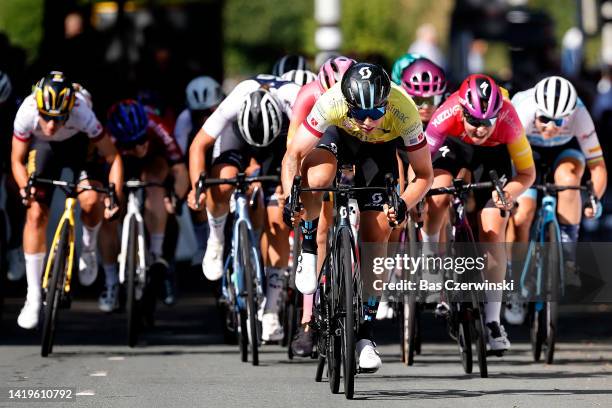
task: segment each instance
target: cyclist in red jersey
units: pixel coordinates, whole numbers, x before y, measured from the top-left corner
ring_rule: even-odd
[[[481,242],[494,243],[504,243],[508,211],[504,217],[498,209],[510,210],[516,198],[525,191],[535,181],[535,170],[531,149],[518,115],[509,101],[503,99],[501,90],[489,76],[476,74],[465,79],[459,90],[450,96],[435,112],[427,128],[426,134],[433,157],[434,181],[432,188],[452,185],[452,179],[464,168],[474,172],[477,181],[490,181],[489,170],[496,170],[501,179],[505,176],[509,181],[503,188],[507,205],[503,205],[496,192],[481,190],[474,194],[478,213],[479,227],[478,235]],[[503,327],[499,324],[502,292],[498,291],[487,291],[485,310],[489,349],[506,350],[511,346]],[[429,198],[422,233],[423,242],[438,242],[441,225],[450,202],[450,196],[444,195]],[[489,282],[502,282],[505,276],[506,256],[505,249],[501,246],[487,249],[488,263],[485,275]],[[512,163],[517,174],[512,178]]]

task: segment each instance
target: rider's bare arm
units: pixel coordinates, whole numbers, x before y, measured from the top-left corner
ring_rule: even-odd
[[[302,124],[299,127],[293,139],[287,148],[282,164],[281,179],[283,190],[287,195],[291,190],[292,183],[295,175],[299,175],[299,169],[301,162],[312,149],[316,146],[320,139],[314,135]]]
[[[123,186],[123,163],[120,154],[113,143],[108,134],[105,134],[95,142],[95,144],[99,152],[106,161],[111,166],[108,178],[108,183],[114,183],[119,200],[121,200],[121,186]]]
[[[427,145],[424,145],[420,148],[413,151],[408,151],[408,158],[415,176],[401,196],[406,203],[408,209],[413,208],[425,195],[430,188],[434,179],[430,153]]]
[[[12,139],[11,164],[12,172],[16,182],[20,189],[26,187],[28,180],[28,175],[25,162],[29,149],[29,140],[24,141],[14,137]]]
[[[214,145],[216,139],[211,136],[202,128],[201,128],[196,135],[189,149],[189,174],[192,185],[196,183],[200,175],[206,169],[206,153],[209,148]]]

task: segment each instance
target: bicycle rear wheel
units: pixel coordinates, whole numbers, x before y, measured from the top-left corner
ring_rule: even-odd
[[[51,274],[48,281],[47,290],[43,307],[43,320],[42,331],[41,356],[46,357],[52,352],[60,298],[63,288],[65,277],[65,272],[69,230],[68,223],[65,221],[61,227],[60,238],[57,244],[56,248],[51,248],[47,257],[47,263],[51,259],[53,263],[50,270]]]
[[[258,347],[259,337],[257,317],[258,309],[256,290],[256,263],[258,260],[253,258],[252,253],[252,246],[249,237],[249,233],[246,224],[242,222],[239,233],[239,247],[241,252],[242,264],[244,275],[244,283],[246,291],[246,306],[250,333],[250,337],[252,360],[253,365],[259,365],[258,352]]]
[[[343,228],[340,233],[338,245],[337,246],[336,259],[338,267],[338,273],[343,283],[343,291],[340,292],[343,302],[339,303],[339,307],[344,307],[344,313],[341,320],[342,334],[342,350],[344,382],[344,391],[346,399],[352,399],[354,395],[354,378],[356,370],[355,345],[356,329],[356,324],[355,319],[359,312],[354,309],[361,306],[356,301],[354,279],[353,275],[352,254],[352,248],[350,234],[348,228]]]
[[[326,268],[329,268],[327,283],[329,291],[325,299],[327,309],[327,327],[326,329],[328,338],[326,343],[327,349],[326,355],[328,370],[328,378],[331,392],[335,394],[339,393],[340,383],[340,376],[342,360],[341,349],[341,336],[337,335],[337,329],[340,329],[339,323],[339,319],[337,315],[339,306],[339,275],[335,264],[335,255],[327,258],[327,264]]]
[[[557,237],[557,233],[556,226],[551,222],[548,226],[547,230],[548,236],[548,241],[551,245],[547,252],[547,271],[548,293],[549,299],[546,303],[546,342],[546,364],[552,364],[554,360],[554,356],[556,337],[558,330],[557,322],[558,320],[558,303],[560,294],[559,288],[560,274],[562,270],[559,262],[561,255],[559,252],[559,243]]]
[[[140,330],[141,320],[141,316],[138,303],[136,297],[137,275],[138,244],[137,242],[138,238],[136,228],[136,222],[134,217],[130,217],[128,231],[128,236],[127,253],[125,254],[124,261],[126,264],[124,269],[127,279],[126,309],[127,313],[127,338],[129,347],[133,347],[137,344]]]

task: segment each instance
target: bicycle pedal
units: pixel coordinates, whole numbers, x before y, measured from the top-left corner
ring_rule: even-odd
[[[356,374],[371,374],[377,372],[379,368],[369,369],[364,369],[358,366],[357,367]]]

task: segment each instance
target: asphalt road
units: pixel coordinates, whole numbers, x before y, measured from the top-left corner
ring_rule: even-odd
[[[334,406],[435,407],[555,407],[612,406],[612,327],[609,307],[565,309],[561,322],[561,337],[554,366],[532,363],[526,327],[507,328],[514,347],[504,358],[490,358],[490,378],[481,379],[475,366],[475,374],[467,375],[462,370],[455,345],[447,338],[442,324],[426,315],[423,351],[414,366],[406,367],[399,362],[399,348],[395,341],[394,322],[386,322],[377,328],[384,366],[378,373],[357,376],[355,401],[346,401],[343,395],[331,395],[327,382],[314,383],[315,360],[306,359],[288,360],[284,349],[277,345],[264,345],[259,368],[240,362],[237,346],[223,344],[222,326],[208,288],[203,283],[190,286],[173,308],[159,306],[156,327],[144,336],[140,345],[132,350],[125,345],[125,319],[122,313],[106,315],[98,312],[93,290],[83,292],[73,302],[71,310],[62,313],[53,354],[47,358],[40,357],[39,333],[20,330],[14,323],[22,301],[16,297],[8,298],[0,328],[0,391],[6,395],[8,387],[75,387],[76,402],[17,403],[0,398],[0,407],[40,406],[95,407],[252,407]]]

